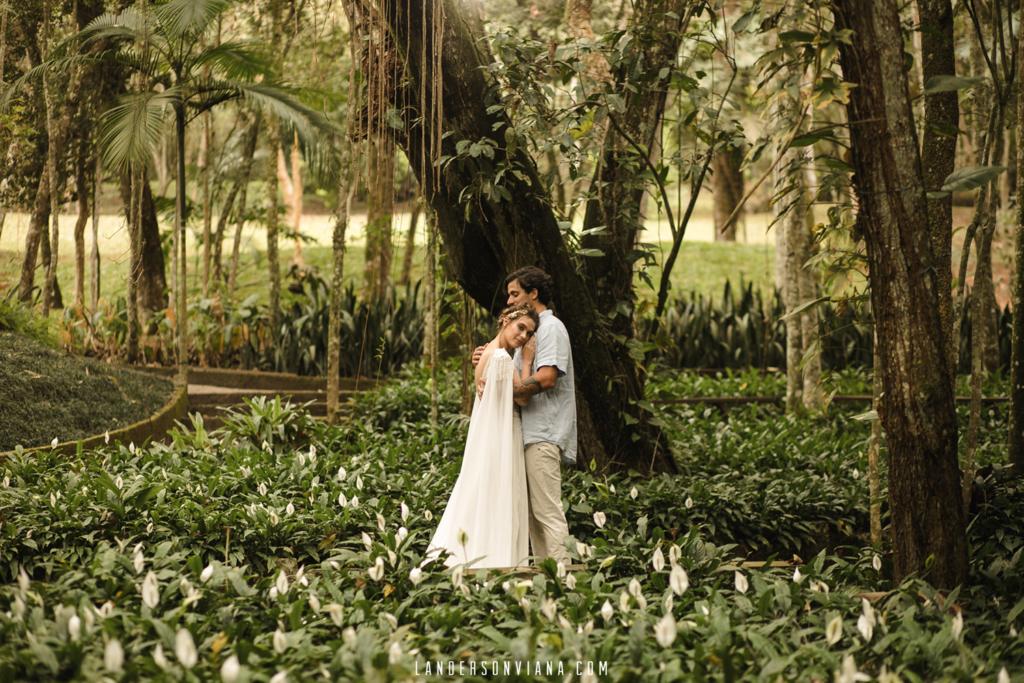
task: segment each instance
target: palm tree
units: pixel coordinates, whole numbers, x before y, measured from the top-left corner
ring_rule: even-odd
[[[105,13],[55,48],[50,59],[29,72],[9,89],[0,105],[4,107],[16,88],[45,70],[65,72],[79,64],[116,64],[141,76],[147,88],[122,95],[104,114],[101,140],[106,166],[123,168],[153,156],[169,110],[173,115],[177,154],[174,247],[178,269],[174,284],[176,308],[175,328],[179,383],[187,383],[186,268],[184,229],[186,200],[185,137],[188,123],[206,111],[228,100],[244,99],[268,109],[281,120],[293,126],[310,147],[316,129],[327,130],[331,125],[325,116],[298,101],[298,91],[277,81],[258,41],[233,41],[207,48],[206,36],[213,31],[218,17],[236,0],[165,0],[141,10],[131,7],[117,14]],[[87,52],[97,48],[102,50],[94,54]]]

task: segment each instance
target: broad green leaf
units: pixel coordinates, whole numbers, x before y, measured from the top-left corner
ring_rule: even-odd
[[[975,77],[961,77],[950,75],[938,75],[928,79],[924,86],[924,93],[931,94],[954,91],[972,87],[982,82],[987,79]]]
[[[948,193],[973,190],[997,178],[1007,168],[1002,166],[970,166],[953,171],[945,180],[941,188],[941,192]]]

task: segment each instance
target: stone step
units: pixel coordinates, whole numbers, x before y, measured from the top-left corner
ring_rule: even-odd
[[[190,368],[188,380],[191,385],[202,385],[243,390],[257,389],[272,390],[277,392],[314,391],[326,391],[327,380],[323,377],[302,376],[293,374],[231,369],[205,368]],[[340,378],[339,388],[344,391],[366,391],[374,389],[387,381],[362,377],[360,378]],[[176,368],[169,367],[133,366],[133,369],[170,378],[176,374]]]

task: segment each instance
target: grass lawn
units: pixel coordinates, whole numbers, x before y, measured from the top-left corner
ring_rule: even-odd
[[[764,234],[770,217],[765,214],[750,215],[737,243],[713,242],[710,202],[701,200],[698,205],[672,275],[672,291],[720,295],[726,280],[754,282],[759,286],[770,287],[774,279],[774,233]],[[102,215],[99,228],[102,271],[101,296],[108,300],[124,295],[128,268],[128,238],[122,217],[115,215]],[[265,231],[250,223],[243,234],[237,295],[241,299],[255,293],[266,301]],[[20,275],[28,215],[12,213],[8,215],[0,240],[0,292],[10,286],[16,286]],[[330,272],[333,217],[329,215],[305,215],[302,230],[313,241],[301,246],[301,261],[327,276]],[[72,231],[76,215],[60,216],[61,234],[58,275],[66,305],[73,301],[74,251]],[[356,213],[350,223],[345,264],[345,282],[361,283],[364,255],[365,213]],[[658,246],[659,264],[671,246],[671,237],[666,220],[652,220],[642,239]],[[401,272],[405,239],[410,213],[401,213],[396,216],[394,231],[395,241],[392,275],[397,279]],[[200,292],[199,250],[190,249],[189,284],[193,297]],[[654,266],[648,272],[655,286],[654,291],[637,276],[639,296],[655,298],[661,275],[661,266]],[[280,241],[282,275],[286,276],[295,259],[295,245],[290,241]],[[423,274],[423,249],[419,247],[413,251],[412,279],[420,279]],[[422,220],[416,239],[417,246],[426,242]],[[232,230],[225,240],[225,252],[230,253]],[[86,235],[87,254],[91,249],[91,226]],[[190,235],[190,245],[195,243],[195,235]]]

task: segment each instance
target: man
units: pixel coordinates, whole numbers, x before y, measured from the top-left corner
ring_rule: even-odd
[[[576,411],[572,357],[568,334],[564,325],[548,308],[553,292],[553,280],[538,267],[529,266],[515,271],[506,278],[507,304],[531,303],[539,314],[540,323],[530,344],[536,344],[532,367],[523,367],[523,348],[517,349],[513,361],[523,380],[513,386],[513,398],[530,400],[522,409],[522,423],[529,502],[530,538],[534,556],[541,560],[550,557],[569,565],[568,554],[562,542],[569,532],[561,501],[561,483],[560,462],[575,464],[577,451]],[[473,363],[478,361],[482,347],[474,352]]]

